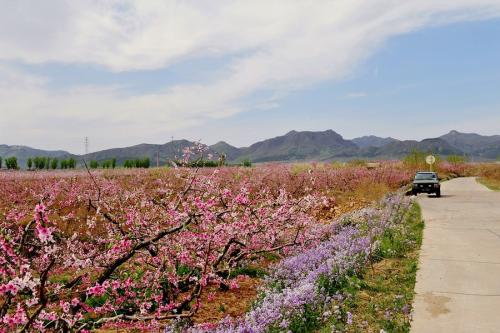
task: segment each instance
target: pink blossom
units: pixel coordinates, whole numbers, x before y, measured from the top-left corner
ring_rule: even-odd
[[[38,237],[42,243],[54,242],[53,235],[52,236],[53,228],[48,227],[44,227],[39,223],[37,223],[36,228],[36,232]]]
[[[106,292],[106,288],[105,288],[101,285],[97,283],[93,286],[87,289],[87,294],[90,295],[96,296],[98,297],[104,295]]]

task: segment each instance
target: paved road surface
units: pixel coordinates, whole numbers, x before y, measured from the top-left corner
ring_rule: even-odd
[[[426,224],[417,276],[414,319],[411,332],[418,333],[500,332],[500,192],[491,191],[476,182],[474,178],[458,178],[442,184],[442,198],[436,198],[422,194],[418,196]]]

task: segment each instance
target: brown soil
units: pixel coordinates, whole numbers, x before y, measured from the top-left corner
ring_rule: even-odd
[[[202,304],[201,308],[194,317],[193,321],[197,323],[212,322],[216,322],[228,316],[237,317],[242,315],[249,310],[257,295],[257,289],[261,283],[261,279],[245,277],[239,284],[239,288],[225,291],[221,291],[218,287],[213,286],[206,289],[201,299]],[[213,299],[209,302],[208,295],[213,292]]]

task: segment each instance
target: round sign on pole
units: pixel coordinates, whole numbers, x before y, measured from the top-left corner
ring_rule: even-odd
[[[432,167],[436,160],[435,156],[431,155],[428,155],[426,158],[426,163],[429,164],[429,171],[433,171],[433,168]]]

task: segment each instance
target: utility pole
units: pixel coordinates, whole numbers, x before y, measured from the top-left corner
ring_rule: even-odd
[[[176,153],[173,142],[174,138],[175,137],[171,136],[171,147],[174,157],[170,159],[173,160],[176,158]]]

